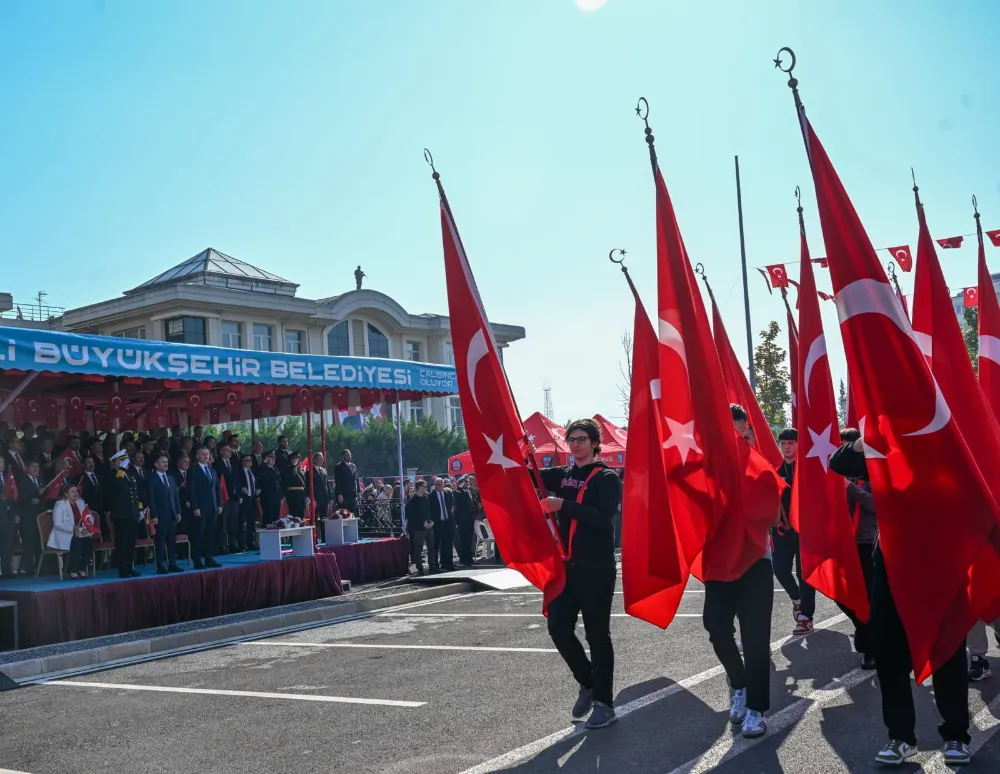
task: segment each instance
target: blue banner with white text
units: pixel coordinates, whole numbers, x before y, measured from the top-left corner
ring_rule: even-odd
[[[451,366],[374,358],[342,357],[266,352],[30,329],[0,327],[0,369],[176,380],[382,390],[414,391],[434,395],[452,395],[458,392],[455,368]]]

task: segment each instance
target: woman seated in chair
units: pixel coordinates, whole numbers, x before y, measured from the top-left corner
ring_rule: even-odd
[[[52,513],[53,527],[47,542],[48,547],[56,551],[69,551],[68,577],[74,579],[85,579],[93,554],[93,537],[101,534],[95,518],[85,503],[79,496],[78,487],[74,484],[63,486],[61,498],[53,505]]]

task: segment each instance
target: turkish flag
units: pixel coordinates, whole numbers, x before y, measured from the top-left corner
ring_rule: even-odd
[[[293,409],[296,414],[303,414],[311,410],[310,394],[308,387],[298,387],[295,391],[293,401]]]
[[[765,267],[766,269],[771,286],[777,288],[788,288],[788,281],[787,272],[784,265],[778,264]]]
[[[60,426],[59,413],[59,407],[57,401],[51,398],[47,398],[43,400],[43,409],[47,426],[54,428]]]
[[[755,448],[775,467],[780,466],[783,459],[773,434],[754,393],[751,388],[748,378],[733,349],[717,306],[712,298],[713,316],[713,334],[720,361],[729,402],[739,404],[746,409],[750,425],[754,432]]]
[[[16,476],[13,470],[7,469],[4,473],[4,478],[3,495],[10,503],[16,503],[19,493],[16,481]]]
[[[909,246],[905,246],[889,247],[888,251],[892,257],[899,266],[902,271],[907,272],[911,272],[913,265],[913,260],[911,251]]]
[[[813,263],[818,265],[822,268],[828,269],[829,265],[828,258],[824,257],[820,257],[822,258],[812,259]]]
[[[313,413],[321,414],[325,409],[325,399],[326,393],[323,391],[317,391],[312,394],[312,409]]]
[[[799,115],[811,164],[825,244],[829,253],[838,257],[830,266],[849,371],[857,377],[852,384],[879,521],[880,543],[896,605],[907,636],[918,682],[922,680],[956,653],[973,623],[984,615],[986,603],[973,603],[969,593],[969,572],[980,555],[994,550],[986,540],[997,529],[997,506],[930,371],[853,205],[825,151],[804,115]]]
[[[78,453],[74,452],[71,448],[67,448],[59,455],[58,459],[66,459],[69,463],[69,467],[67,472],[70,477],[78,478],[83,472],[81,459]]]
[[[993,246],[1000,247],[1000,229],[996,230],[990,231],[985,232],[987,237],[991,240]]]
[[[188,415],[189,421],[199,425],[202,421],[204,412],[204,407],[201,395],[197,392],[192,392],[187,395],[187,403],[186,410]]]
[[[225,405],[230,419],[236,421],[240,419],[242,407],[240,396],[235,390],[229,390],[225,396]]]
[[[978,287],[974,286],[972,287],[968,287],[963,289],[963,306],[967,308],[975,307],[979,307],[979,291]]]
[[[857,548],[854,525],[845,504],[844,479],[829,469],[829,459],[840,445],[839,426],[826,342],[805,231],[801,235],[801,257],[800,280],[803,289],[799,321],[798,383],[800,387],[798,413],[800,424],[790,510],[791,525],[799,533],[801,570],[804,580],[827,597],[849,608],[863,621],[868,621],[869,609],[868,596]]]
[[[964,236],[955,236],[955,237],[940,239],[936,240],[938,245],[943,249],[955,249],[960,248],[964,240]]]
[[[563,592],[566,577],[557,535],[541,507],[521,446],[527,443],[522,422],[512,398],[487,316],[443,189],[439,183],[444,259],[454,355],[466,433],[485,511],[506,564],[516,570],[543,592],[543,611],[547,611],[548,604]]]
[[[121,423],[125,418],[125,406],[122,397],[116,393],[112,393],[107,402],[107,416],[109,421],[113,423]]]
[[[705,542],[701,558],[691,571],[702,580],[734,581],[765,555],[768,531],[778,512],[781,483],[764,458],[735,434],[725,382],[707,316],[664,180],[654,158],[657,218],[659,360],[661,384],[670,385],[661,398],[664,438],[664,460],[668,482],[667,495],[674,520]],[[758,468],[771,470],[773,502],[766,503],[755,484],[763,480]],[[745,485],[753,501],[743,502]]]
[[[209,420],[211,424],[215,425],[220,423],[221,419],[221,412],[219,406],[212,406],[209,410]]]
[[[27,411],[29,420],[33,422],[40,422],[45,421],[45,413],[41,398],[32,397],[27,399]]]
[[[986,262],[984,241],[980,240],[978,258],[978,276],[981,298],[978,315],[978,379],[987,403],[1000,423],[1000,303],[994,290],[992,279]]]
[[[44,493],[44,500],[58,500],[61,495],[62,489],[69,481],[64,475],[59,474],[47,484]]]
[[[65,407],[66,425],[69,430],[76,431],[86,429],[86,405],[82,396],[73,394],[66,398]]]
[[[260,388],[259,396],[258,400],[261,411],[265,411],[269,412],[275,410],[278,404],[277,402],[276,387],[267,385]]]
[[[790,309],[786,308],[786,322],[789,340],[788,352],[790,379],[790,399],[792,427],[798,428],[798,384],[797,380],[798,370],[798,332],[796,323]]]
[[[635,305],[628,435],[626,441],[626,454],[629,471],[623,482],[622,509],[622,583],[625,611],[629,614],[665,629],[675,616],[690,574],[690,566],[702,544],[697,535],[688,536],[690,557],[684,549],[684,540],[676,533],[668,499],[662,495],[668,490],[663,460],[663,442],[660,409],[659,357],[656,336],[645,309],[633,286]]]

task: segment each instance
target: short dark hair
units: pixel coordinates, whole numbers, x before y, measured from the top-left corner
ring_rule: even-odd
[[[778,434],[777,439],[779,442],[784,441],[798,441],[798,433],[797,428],[791,427],[782,429]]]
[[[280,435],[277,437],[277,441],[279,442],[283,440],[287,440],[287,436],[285,435]]]
[[[165,452],[161,452],[154,454],[154,464],[158,462],[160,459],[165,458],[169,461],[169,455]]]
[[[736,403],[731,403],[730,406],[732,418],[733,421],[748,421],[748,416],[746,410],[740,405]]]
[[[859,429],[850,427],[840,430],[840,438],[843,443],[852,443],[859,439],[861,436]]]
[[[566,429],[566,439],[573,431],[580,430],[585,432],[589,439],[596,444],[594,451],[595,456],[600,454],[600,444],[602,440],[600,427],[594,419],[590,418],[584,418],[570,422]]]
[[[350,453],[350,449],[343,449],[341,452],[341,457],[343,457],[347,454]]]

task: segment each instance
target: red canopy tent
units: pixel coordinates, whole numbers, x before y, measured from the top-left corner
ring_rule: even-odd
[[[602,415],[597,414],[593,417],[601,429],[602,439],[600,460],[610,467],[624,468],[626,460],[626,452],[627,432],[618,427]]]

